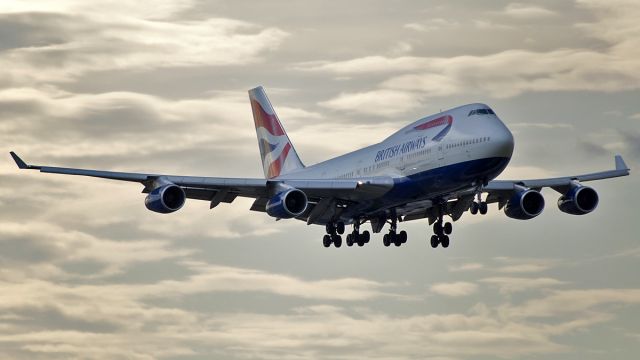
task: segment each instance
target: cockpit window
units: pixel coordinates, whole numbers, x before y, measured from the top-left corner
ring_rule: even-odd
[[[495,113],[493,110],[486,108],[482,109],[475,109],[470,111],[468,115],[468,116],[477,115],[495,115]]]

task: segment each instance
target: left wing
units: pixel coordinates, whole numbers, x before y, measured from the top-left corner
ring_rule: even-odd
[[[562,193],[566,192],[574,181],[582,182],[619,177],[629,175],[630,170],[620,155],[615,155],[615,169],[611,170],[572,176],[542,179],[520,180],[496,180],[492,181],[483,189],[489,193],[497,191],[509,191],[514,190],[515,185],[533,189],[540,189],[546,187],[550,187]]]
[[[210,201],[212,208],[223,202],[230,203],[238,196],[257,199],[251,210],[264,211],[260,206],[277,193],[279,186],[292,187],[302,190],[311,201],[318,202],[324,198],[328,198],[346,201],[356,201],[370,199],[381,196],[393,187],[393,180],[389,177],[372,177],[356,179],[329,179],[325,180],[315,179],[288,179],[284,180],[251,178],[232,178],[185,176],[144,173],[134,173],[32,165],[26,164],[15,152],[9,152],[20,169],[27,169],[38,170],[43,173],[51,173],[94,177],[115,180],[141,183],[145,187],[142,193],[147,193],[161,185],[168,184],[174,184],[180,186],[185,192],[187,198]]]
[[[581,182],[606,179],[629,175],[630,170],[620,155],[615,155],[615,169],[611,170],[572,176],[523,180],[493,180],[483,187],[471,187],[451,194],[442,211],[452,217],[454,221],[458,219],[474,205],[474,198],[478,192],[488,193],[485,203],[497,203],[501,210],[516,193],[531,190],[539,192],[542,188],[549,187],[564,195],[568,193],[574,188],[582,186]],[[400,209],[403,216],[403,221],[407,221],[425,218],[429,218],[429,222],[433,223],[438,218],[440,210],[429,201],[409,204]]]

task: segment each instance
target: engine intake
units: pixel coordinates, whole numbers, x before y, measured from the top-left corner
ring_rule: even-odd
[[[268,215],[277,218],[293,218],[302,215],[306,209],[308,204],[308,199],[303,191],[296,189],[291,189],[280,192],[269,200],[266,205],[266,211]]]
[[[505,209],[505,213],[508,217],[521,220],[529,220],[539,215],[543,211],[545,204],[544,198],[540,192],[529,189],[518,192],[513,195],[506,205]]]
[[[574,215],[583,215],[592,212],[597,206],[599,202],[599,197],[596,191],[590,187],[579,185],[580,186],[575,186],[558,200],[558,208],[563,212]]]
[[[145,199],[145,206],[150,210],[159,213],[171,213],[181,209],[186,200],[186,195],[184,191],[180,186],[173,184],[168,184],[163,186],[162,186],[155,189],[150,192]]]

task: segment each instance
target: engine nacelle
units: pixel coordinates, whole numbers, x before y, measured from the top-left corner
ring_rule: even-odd
[[[545,203],[544,198],[540,192],[528,189],[523,191],[518,192],[513,195],[506,205],[505,209],[505,213],[508,217],[521,220],[529,220],[539,215],[543,211]]]
[[[307,197],[303,191],[296,189],[288,189],[277,194],[268,201],[266,205],[266,211],[268,215],[277,218],[291,218],[299,216],[303,214],[307,207],[308,203]]]
[[[599,202],[599,198],[597,192],[590,187],[578,185],[580,186],[575,186],[558,200],[558,208],[563,212],[574,215],[583,215],[592,212],[597,206]]]
[[[150,192],[145,199],[145,206],[150,210],[159,213],[171,213],[181,209],[186,200],[186,195],[184,191],[180,186],[173,184],[168,184],[158,187]]]

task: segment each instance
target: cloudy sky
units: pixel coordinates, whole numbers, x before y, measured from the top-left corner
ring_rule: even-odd
[[[68,0],[0,1],[0,142],[6,155],[0,165],[0,352],[2,358],[31,359],[83,358],[106,359],[494,359],[633,359],[640,350],[640,260],[638,176],[593,183],[602,198],[597,212],[581,217],[562,214],[554,205],[559,194],[546,190],[547,208],[539,218],[525,222],[509,219],[492,206],[487,217],[467,216],[456,223],[450,249],[430,249],[428,224],[423,220],[401,225],[410,234],[407,245],[385,249],[377,235],[365,248],[322,248],[323,229],[294,221],[275,222],[265,214],[248,212],[252,201],[240,199],[210,211],[206,202],[191,201],[179,212],[164,216],[146,211],[140,186],[96,179],[67,177],[18,171],[8,155],[11,149],[37,164],[195,175],[261,177],[262,172],[246,90],[257,85],[265,86],[304,162],[308,164],[379,141],[408,122],[446,108],[477,101],[490,104],[516,135],[515,155],[503,178],[555,176],[613,168],[613,154],[622,153],[632,170],[640,168],[640,7],[638,0],[486,1],[236,1],[158,0],[151,3]]]

